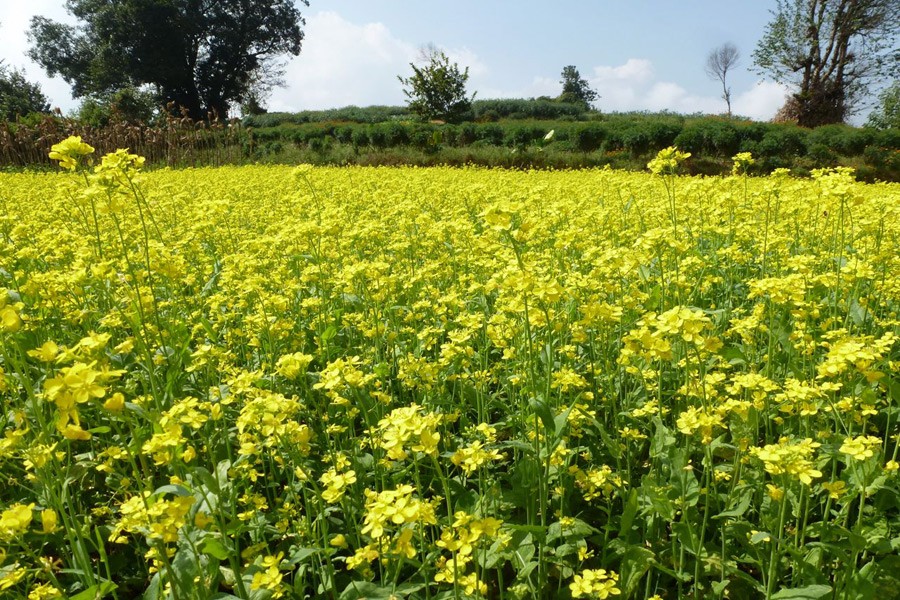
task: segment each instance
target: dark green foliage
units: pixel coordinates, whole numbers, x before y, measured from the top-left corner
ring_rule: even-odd
[[[294,113],[273,112],[257,115],[250,115],[243,118],[242,122],[244,126],[257,128],[270,127],[286,124],[296,124],[332,122],[369,123],[379,123],[394,120],[406,120],[414,117],[407,107],[381,106],[370,106],[366,107],[348,106],[342,108],[313,111],[302,111]]]
[[[731,157],[741,150],[741,142],[737,128],[730,120],[711,118],[695,121],[685,126],[674,140],[674,144],[683,150],[696,154],[701,154],[722,157]]]
[[[536,99],[491,99],[473,100],[471,104],[471,117],[474,122],[495,122],[499,120],[585,120],[598,114],[585,111],[584,107],[578,104],[558,102],[550,99],[540,98]],[[351,106],[334,109],[285,113],[273,112],[257,115],[247,115],[241,120],[245,126],[254,128],[271,127],[290,123],[297,124],[324,122],[377,123],[389,121],[406,121],[416,117],[406,106],[375,106],[363,107]]]
[[[351,141],[353,146],[357,147],[366,146],[369,142],[369,138],[367,129],[363,127],[357,127],[359,128],[354,128],[351,137]]]
[[[291,163],[388,165],[475,164],[519,168],[580,168],[602,166],[643,170],[654,153],[673,144],[694,154],[686,167],[688,173],[714,175],[730,173],[733,154],[749,150],[757,161],[751,172],[762,175],[782,166],[801,176],[818,167],[841,165],[855,166],[861,179],[900,181],[900,129],[875,130],[838,125],[809,129],[787,124],[764,123],[719,117],[685,116],[668,113],[616,113],[596,116],[587,121],[553,120],[504,120],[496,122],[467,122],[456,125],[405,120],[389,107],[358,108],[253,117],[245,123],[281,123],[271,127],[234,128],[245,139],[240,154],[248,160]],[[361,122],[325,120],[326,114],[358,117]],[[383,122],[370,122],[376,114],[388,115]],[[551,129],[555,132],[550,140],[543,139]]]
[[[606,137],[606,129],[602,123],[588,123],[579,126],[573,127],[570,136],[572,146],[579,151],[584,152],[591,152],[600,149]]]
[[[49,104],[39,85],[28,81],[25,77],[23,72],[16,69],[10,70],[0,64],[0,120],[12,121],[19,117],[24,117],[31,113],[44,113],[49,111]]]
[[[837,154],[849,156],[862,154],[867,146],[873,143],[876,133],[867,129],[861,129],[839,124],[820,126],[810,131],[807,139],[811,152],[813,145],[820,145]]]
[[[765,157],[772,157],[789,158],[805,155],[807,147],[807,130],[794,126],[787,125],[783,126],[774,126],[766,132],[756,149],[756,153]]]
[[[467,67],[461,70],[457,64],[451,62],[444,52],[433,48],[427,50],[422,65],[410,64],[413,73],[409,78],[398,77],[404,88],[403,92],[408,99],[408,106],[410,110],[424,120],[439,120],[452,123],[460,122],[466,119],[471,108],[472,98],[467,96],[466,85],[469,76]]]
[[[504,129],[501,125],[495,124],[486,124],[478,127],[477,140],[490,145],[498,146],[502,145],[505,137]]]
[[[152,93],[131,88],[125,88],[105,97],[88,97],[83,100],[76,113],[76,118],[83,123],[96,127],[102,127],[112,123],[147,124],[153,123],[161,112]]]
[[[563,68],[561,75],[562,92],[558,98],[560,102],[577,104],[589,109],[592,105],[599,97],[598,93],[591,88],[587,80],[581,77],[580,73],[575,66],[570,65]]]
[[[32,45],[28,55],[44,67],[50,76],[59,74],[72,86],[75,97],[97,96],[105,97],[119,90],[149,84],[158,88],[160,104],[172,103],[176,111],[183,110],[194,119],[205,119],[209,113],[224,119],[232,105],[256,97],[281,80],[277,61],[284,54],[298,55],[301,47],[303,18],[292,0],[219,0],[215,2],[198,2],[194,0],[68,0],[66,10],[80,22],[77,26],[64,25],[39,16],[32,19],[29,35]]]
[[[698,174],[730,173],[732,155],[749,150],[758,161],[752,172],[763,174],[780,167],[791,168],[801,174],[814,167],[845,164],[859,165],[863,160],[874,169],[871,174],[860,173],[869,178],[896,179],[898,175],[892,156],[900,146],[900,134],[895,130],[876,131],[845,126],[829,126],[810,130],[793,125],[755,122],[719,117],[682,116],[673,114],[617,113],[600,116],[595,120],[576,122],[562,120],[542,121],[505,120],[496,122],[469,122],[457,125],[390,120],[377,125],[326,122],[293,124],[255,130],[258,138],[272,140],[272,136],[303,140],[330,134],[336,142],[392,154],[398,160],[396,153],[402,148],[419,149],[432,155],[436,152],[446,155],[450,148],[472,149],[482,162],[486,151],[491,153],[490,165],[522,166],[535,163],[558,166],[590,166],[608,164],[625,168],[643,168],[650,157],[662,148],[672,145],[693,153],[689,171]],[[501,153],[514,151],[515,160],[501,158]],[[544,137],[552,129],[553,138],[545,143]],[[370,162],[376,159],[369,155],[365,160]]]
[[[586,118],[587,112],[583,104],[568,102],[562,102],[546,99],[485,99],[473,101],[472,106],[472,111],[476,121],[495,121],[501,119],[529,119],[554,120],[568,118],[579,120]]]
[[[864,158],[865,163],[883,172],[900,172],[900,152],[896,147],[892,148],[877,146],[873,146],[865,148]],[[894,130],[897,134],[900,138],[900,130]]]
[[[878,97],[878,102],[868,118],[866,126],[878,129],[900,129],[900,81],[895,81],[892,85],[881,92]]]
[[[507,129],[504,138],[504,145],[517,148],[521,148],[533,144],[539,140],[543,139],[548,132],[547,127],[532,125],[517,125]]]

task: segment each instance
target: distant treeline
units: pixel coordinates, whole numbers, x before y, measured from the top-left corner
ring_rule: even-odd
[[[558,166],[558,161],[539,154],[569,154],[572,167],[607,165],[642,168],[642,159],[672,144],[694,155],[688,167],[695,173],[715,174],[730,166],[730,158],[739,152],[751,152],[757,161],[753,168],[756,173],[767,173],[777,168],[792,168],[803,174],[813,168],[842,165],[855,166],[865,179],[900,180],[900,129],[878,130],[833,124],[809,130],[790,124],[768,123],[722,117],[632,113],[602,115],[594,113],[589,120],[576,120],[570,115],[552,120],[517,119],[510,116],[528,114],[526,110],[516,110],[514,101],[483,101],[488,110],[497,115],[506,110],[499,121],[483,120],[456,125],[396,120],[377,122],[347,119],[318,120],[319,113],[298,113],[280,121],[277,113],[244,120],[245,125],[254,127],[254,137],[260,153],[279,154],[288,146],[326,155],[335,151],[337,145],[350,145],[357,153],[412,148],[436,154],[447,148],[498,148],[527,153],[536,166]],[[353,109],[344,109],[344,116],[352,115]]]
[[[586,120],[599,115],[597,111],[589,111],[581,104],[560,102],[547,98],[536,99],[513,99],[477,100],[473,101],[471,110],[464,121],[496,121],[501,119],[578,120]],[[262,128],[288,124],[296,124],[332,122],[366,123],[370,124],[394,121],[409,121],[417,118],[408,108],[397,106],[376,106],[363,107],[351,106],[335,109],[289,113],[277,112],[248,116],[243,119],[243,124],[248,127]]]
[[[863,180],[900,181],[900,131],[830,125],[808,130],[791,124],[755,122],[748,119],[666,113],[601,113],[586,110],[583,105],[543,99],[480,100],[473,103],[471,120],[457,125],[419,121],[403,107],[375,106],[292,113],[268,113],[226,123],[197,123],[185,118],[167,117],[152,125],[118,122],[94,127],[77,120],[50,116],[0,124],[0,166],[24,167],[51,166],[47,154],[52,144],[70,135],[80,135],[102,154],[124,146],[146,157],[151,165],[187,166],[250,162],[391,165],[475,164],[521,168],[580,168],[610,165],[615,168],[644,169],[648,158],[671,144],[694,155],[685,165],[689,173],[714,175],[729,172],[733,154],[750,151],[757,160],[751,172],[765,174],[777,168],[790,168],[799,176],[819,167],[853,166]]]

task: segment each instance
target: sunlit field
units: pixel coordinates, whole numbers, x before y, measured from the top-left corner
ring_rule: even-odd
[[[816,172],[812,179],[744,176],[751,157],[740,154],[730,177],[690,178],[675,175],[683,155],[665,150],[645,174],[605,170],[522,172],[479,169],[244,167],[141,172],[139,158],[124,151],[101,159],[73,139],[57,147],[59,174],[0,174],[0,597],[38,599],[374,598],[734,598],[896,598],[900,587],[900,374],[900,184],[857,184],[846,170]]]

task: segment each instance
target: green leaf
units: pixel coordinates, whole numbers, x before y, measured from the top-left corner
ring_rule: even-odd
[[[171,493],[177,496],[189,496],[193,493],[185,487],[180,485],[165,485],[158,488],[154,491],[152,495],[159,495]]]
[[[548,436],[552,436],[556,430],[556,424],[551,410],[547,402],[542,399],[534,398],[529,401],[530,408],[532,408],[543,424]]]
[[[732,518],[740,517],[746,512],[750,505],[753,492],[752,488],[747,487],[740,498],[736,507],[728,510],[723,511],[714,517],[715,519]]]
[[[349,584],[340,595],[339,600],[377,600],[382,599],[387,600],[392,594],[391,588],[379,586],[373,583],[365,581],[357,581]]]
[[[221,541],[213,537],[205,537],[201,545],[200,549],[202,553],[213,557],[219,560],[227,560],[230,554],[228,550]]]
[[[108,581],[91,586],[74,596],[71,596],[69,600],[97,600],[106,596],[117,589],[117,585],[109,581]]]
[[[727,346],[722,348],[719,353],[730,365],[741,365],[746,364],[747,361],[746,356],[740,348],[732,346]]]
[[[632,488],[624,505],[618,534],[620,538],[628,538],[638,509],[638,489]]]
[[[194,585],[195,580],[198,575],[198,560],[192,548],[185,546],[181,546],[171,561],[171,572],[178,585],[182,589],[191,589]]]
[[[162,586],[159,573],[153,575],[148,586],[142,595],[140,600],[158,600],[161,593]]]
[[[571,523],[563,527],[562,523],[558,521],[550,524],[547,529],[547,533],[546,542],[549,543],[560,538],[571,540],[583,539],[594,533],[599,533],[599,531],[580,519],[572,519]]]
[[[676,444],[676,438],[657,416],[653,419],[656,429],[656,431],[651,441],[650,456],[654,458],[666,455],[670,449]]]
[[[303,548],[298,548],[291,552],[290,556],[288,558],[288,562],[293,565],[300,564],[308,558],[322,552],[322,548],[315,548],[301,547]]]
[[[822,585],[813,585],[800,588],[783,589],[771,596],[772,600],[816,600],[830,595],[833,591],[832,586]]]
[[[722,596],[722,595],[730,582],[729,580],[724,580],[722,581],[712,582],[711,587],[716,596]]]
[[[750,544],[758,544],[764,542],[769,542],[772,540],[772,536],[767,532],[763,531],[759,531],[754,533],[750,539]]]
[[[636,591],[640,582],[655,561],[655,554],[650,550],[640,546],[632,545],[627,548],[622,557],[620,579],[624,597],[628,597]]]

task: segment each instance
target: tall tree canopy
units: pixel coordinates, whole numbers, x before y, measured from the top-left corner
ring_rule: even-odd
[[[852,112],[873,82],[885,78],[897,78],[900,55],[897,42],[900,19],[900,2],[896,0],[778,0],[776,9],[753,55],[754,61],[760,73],[795,88],[795,92],[786,105],[800,125],[811,127],[844,121]]]
[[[593,102],[597,100],[599,96],[597,92],[591,88],[587,80],[582,78],[577,68],[572,65],[564,67],[561,76],[562,92],[558,99],[559,101],[583,104],[586,108],[590,108]]]
[[[50,76],[59,74],[70,84],[76,97],[105,95],[127,87],[153,86],[160,101],[186,109],[192,118],[201,119],[209,112],[221,117],[227,116],[229,107],[247,98],[257,85],[269,83],[280,78],[279,58],[287,54],[298,56],[303,38],[301,27],[305,23],[296,5],[308,1],[278,0],[67,0],[66,9],[82,23],[77,26],[69,26],[38,16],[32,19],[29,35],[31,42],[29,56],[44,67]]]

